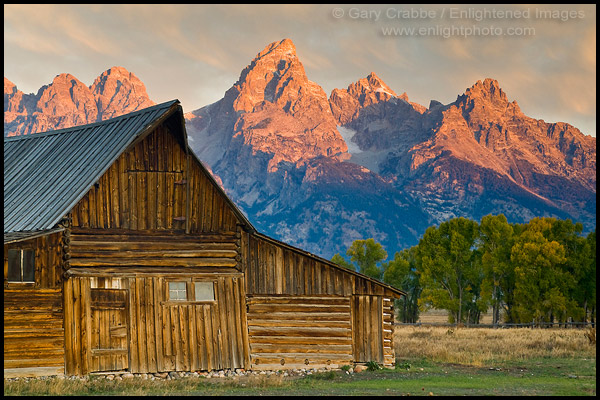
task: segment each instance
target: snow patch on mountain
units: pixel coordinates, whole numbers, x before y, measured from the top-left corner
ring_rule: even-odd
[[[341,135],[345,142],[348,148],[348,153],[353,154],[361,153],[362,151],[356,143],[352,141],[352,139],[356,133],[356,131],[352,129],[341,126],[337,126],[338,131]]]

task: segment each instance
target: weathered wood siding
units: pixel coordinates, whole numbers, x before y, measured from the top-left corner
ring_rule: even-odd
[[[385,287],[372,280],[351,273],[294,250],[274,242],[269,241],[252,234],[245,234],[241,248],[243,252],[242,258],[248,262],[245,266],[246,278],[246,290],[249,295],[281,294],[298,295],[332,295],[349,296],[355,294],[397,296]]]
[[[212,183],[199,166],[186,152],[169,130],[163,124],[127,151],[123,153],[74,208],[72,214],[74,227],[90,228],[138,230],[186,230],[190,232],[235,232],[238,220],[224,197]]]
[[[321,296],[317,295],[295,296],[280,296],[254,296],[248,298],[248,319],[250,350],[253,369],[311,368],[324,366],[339,367],[352,363],[352,338],[351,309],[348,296]]]
[[[320,365],[374,361],[390,366],[394,364],[393,336],[393,298],[398,296],[389,289],[368,278],[346,271],[292,248],[256,235],[243,235],[242,249],[246,279],[246,290],[248,294],[248,319],[252,366],[260,368],[274,367],[283,368],[294,368],[306,361]],[[319,310],[318,315],[310,314]]]
[[[48,372],[62,373],[64,364],[64,340],[62,290],[62,251],[61,232],[25,241],[4,245],[4,364],[5,374],[12,369],[44,369]],[[11,283],[7,282],[8,266],[8,250],[13,248],[26,248],[35,250],[35,283]]]
[[[100,342],[94,342],[94,328],[102,325],[98,314],[92,310],[92,291],[101,287],[127,291],[127,320],[113,326],[113,331],[127,334],[127,347],[121,343],[110,349],[105,349],[104,354],[119,355],[119,349],[126,349],[129,371],[137,373],[151,373],[165,371],[191,371],[247,367],[249,358],[244,286],[242,274],[236,272],[207,274],[197,271],[193,273],[163,274],[143,272],[125,276],[107,268],[111,275],[105,277],[71,276],[65,283],[66,370],[68,374],[85,374],[114,366],[109,360],[103,366],[95,355],[102,354],[104,349],[96,347]],[[215,302],[169,301],[167,295],[169,280],[186,281],[198,280],[215,282]],[[110,335],[110,328],[103,335]]]

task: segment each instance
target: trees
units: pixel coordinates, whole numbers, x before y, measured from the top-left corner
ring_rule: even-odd
[[[479,227],[479,249],[481,252],[481,260],[484,274],[484,278],[482,282],[482,297],[491,303],[492,307],[492,322],[494,325],[498,323],[500,318],[500,309],[504,303],[506,306],[506,314],[509,320],[511,319],[511,310],[513,302],[514,274],[514,268],[510,260],[511,248],[513,244],[513,228],[507,221],[506,217],[502,214],[494,216],[490,215],[484,216],[481,220]]]
[[[348,263],[343,257],[338,254],[333,255],[332,261],[346,268],[352,269],[376,279],[382,280],[383,272],[382,266],[377,263],[379,263],[387,258],[387,252],[385,251],[380,243],[375,242],[373,238],[370,238],[365,240],[355,240],[345,254],[349,256],[352,263]]]
[[[332,261],[399,288],[406,292],[406,297],[396,303],[401,320],[405,322],[417,322],[420,310],[431,308],[448,309],[450,322],[478,323],[480,314],[491,305],[494,325],[500,321],[501,311],[504,310],[504,322],[512,323],[547,322],[565,322],[571,319],[594,322],[596,317],[596,230],[583,237],[581,224],[554,218],[535,218],[526,223],[510,225],[504,215],[485,215],[479,223],[465,218],[455,218],[428,228],[417,245],[395,253],[394,259],[386,262],[387,254],[381,245],[372,239],[354,241],[346,253],[351,262],[336,253]]]
[[[418,303],[423,309],[434,308],[447,309],[452,320],[460,323],[464,322],[464,311],[483,310],[487,307],[480,295],[480,285],[484,275],[480,264],[476,259],[474,250],[478,234],[478,224],[474,221],[460,217],[439,224],[439,228],[433,227],[428,228],[418,245],[418,253],[421,260],[417,270],[423,289]]]
[[[337,253],[332,257],[331,261],[345,268],[355,271],[355,266],[352,264],[348,262],[338,253]]]
[[[419,282],[419,278],[416,272],[416,265],[418,261],[416,253],[416,247],[412,247],[395,253],[394,259],[388,262],[383,264],[384,273],[383,274],[383,281],[406,292],[406,296],[396,301],[396,308],[398,311],[398,316],[401,321],[412,323],[417,322],[419,315],[418,300],[421,294],[422,288]]]
[[[351,261],[357,265],[359,272],[376,279],[382,279],[383,271],[378,263],[386,259],[387,257],[387,252],[385,251],[380,243],[375,242],[373,238],[363,240],[355,240],[347,251],[347,255],[350,256]]]
[[[565,318],[569,300],[565,294],[573,278],[559,266],[566,261],[564,247],[556,241],[547,239],[544,234],[548,235],[552,227],[553,219],[549,218],[535,218],[530,221],[517,239],[511,250],[511,261],[515,266],[515,305],[514,312],[517,322],[528,322],[534,320],[538,322],[551,322],[557,315],[561,321]]]

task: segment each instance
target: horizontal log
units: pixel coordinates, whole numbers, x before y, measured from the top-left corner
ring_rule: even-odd
[[[280,344],[303,344],[326,345],[352,345],[352,337],[325,337],[303,336],[270,336],[250,335],[250,343]]]
[[[32,331],[33,330],[16,329],[4,328],[4,339],[6,340],[15,338],[19,338],[21,340],[26,340],[34,338],[42,340],[46,338],[64,338],[64,330],[61,326],[61,328],[47,328],[42,330],[38,330]]]
[[[196,278],[203,277],[213,278],[216,276],[222,276],[243,277],[243,273],[234,268],[219,266],[192,266],[194,267],[186,266],[169,266],[169,268],[156,268],[156,266],[128,266],[124,267],[114,265],[110,266],[106,266],[75,268],[70,269],[67,273],[68,276],[95,277],[118,278],[141,276],[159,276],[167,278],[172,277],[178,278],[183,276]]]
[[[306,365],[302,362],[295,361],[287,361],[285,365],[281,365],[279,361],[275,362],[256,365],[257,364],[251,364],[251,369],[258,371],[288,370],[296,369],[297,370],[304,368],[334,368],[332,369],[340,368],[345,365],[352,364],[352,360],[327,360],[330,362],[321,361],[317,360],[310,363],[310,365]]]
[[[268,327],[257,327],[249,326],[249,332],[250,336],[256,335],[259,336],[296,336],[319,337],[351,337],[351,330],[343,328],[301,328],[291,327],[293,328],[285,327],[274,328]]]
[[[75,241],[71,244],[71,251],[77,253],[84,250],[103,251],[125,251],[161,249],[194,250],[224,250],[235,251],[237,248],[235,244],[231,242],[205,243],[192,242],[181,239],[178,241],[167,240],[155,241],[122,241],[118,242],[81,240]]]
[[[5,351],[4,356],[4,361],[6,366],[7,360],[15,360],[17,361],[14,366],[15,368],[19,365],[24,366],[25,360],[36,360],[39,362],[30,364],[28,365],[33,366],[37,365],[41,366],[44,360],[48,361],[47,365],[53,363],[60,359],[64,362],[64,349],[60,348],[61,349],[48,349],[24,351],[20,352],[12,351]]]
[[[39,377],[43,376],[64,375],[64,359],[59,365],[58,360],[54,366],[40,367],[14,367],[16,368],[8,367],[5,362],[4,369],[4,378],[25,377]]]
[[[75,267],[116,266],[157,266],[168,267],[172,266],[193,267],[201,267],[205,266],[220,267],[235,267],[237,264],[234,259],[222,258],[138,258],[134,259],[112,258],[71,258],[71,265]]]
[[[251,309],[247,314],[248,321],[256,319],[261,320],[267,317],[274,320],[278,319],[297,320],[305,320],[309,319],[315,321],[339,321],[344,322],[350,320],[350,311],[341,313],[325,312],[306,312],[300,313],[278,312],[264,313],[266,312],[255,312]]]
[[[269,353],[252,353],[251,356],[252,363],[255,363],[258,358],[258,365],[269,363],[278,363],[283,358],[286,364],[295,362],[299,362],[304,364],[304,360],[308,359],[309,363],[304,366],[310,365],[314,362],[323,362],[329,360],[333,363],[346,362],[352,362],[352,356],[343,354],[331,355],[333,354],[311,354],[309,355],[305,353],[283,353],[275,357]]]
[[[340,305],[318,304],[255,304],[250,306],[249,312],[262,312],[266,313],[279,312],[303,313],[312,312],[331,312],[333,313],[350,312],[350,305]]]
[[[133,251],[129,250],[123,251],[87,251],[73,251],[73,257],[82,258],[137,258],[154,257],[177,258],[234,258],[239,254],[234,250],[145,250]]]
[[[5,331],[14,329],[33,332],[38,332],[43,330],[54,329],[62,329],[63,324],[62,317],[61,319],[41,321],[37,321],[31,322],[26,321],[4,320],[4,327]]]
[[[60,295],[62,292],[61,288],[54,289],[42,288],[31,288],[9,289],[5,288],[3,292],[4,292],[4,297],[6,302],[7,297],[20,297],[18,296],[26,297],[33,296],[38,297],[36,296],[42,297],[46,296],[51,297],[56,295]]]
[[[18,339],[5,340],[4,345],[4,356],[12,359],[11,355],[17,355],[21,356],[32,355],[41,355],[41,357],[46,357],[50,354],[62,354],[64,345],[64,338],[57,338],[50,340],[34,340],[30,339],[26,341]]]
[[[37,376],[35,375],[29,375],[30,371],[24,371],[24,369],[44,368],[45,375],[59,375],[63,373],[64,369],[64,356],[62,357],[56,357],[52,359],[20,358],[22,359],[4,359],[4,378],[7,378],[11,376]],[[49,373],[45,371],[62,371],[59,373]],[[7,370],[13,371],[13,374],[7,374]],[[21,371],[16,371],[17,369]]]
[[[62,313],[62,306],[61,301],[57,300],[53,302],[48,304],[40,302],[33,302],[29,301],[26,303],[4,302],[4,312],[7,313],[15,312],[22,313]]]
[[[93,228],[87,228],[73,227],[71,230],[71,239],[87,237],[90,240],[98,240],[112,239],[112,241],[147,240],[155,240],[159,238],[167,240],[181,240],[182,238],[186,240],[202,242],[211,241],[219,241],[222,239],[231,239],[236,237],[236,232],[232,231],[222,231],[218,233],[185,234],[184,230],[129,230],[106,228],[99,229]]]
[[[272,344],[257,344],[253,343],[251,346],[251,354],[260,354],[275,353],[279,354],[294,353],[300,353],[310,355],[314,354],[325,355],[325,354],[334,355],[344,354],[348,355],[352,355],[352,345],[331,345],[327,346],[309,345],[294,345],[284,346]]]
[[[282,320],[266,319],[248,318],[248,325],[251,326],[274,327],[321,327],[344,328],[351,329],[351,323],[348,317],[348,321],[330,321],[308,320]],[[268,319],[268,316],[263,317]]]
[[[62,321],[62,313],[53,314],[45,312],[14,312],[8,313],[8,312],[4,314],[4,322],[5,326],[14,323],[18,323],[27,326],[29,321],[33,327],[38,323],[41,323],[51,321]]]
[[[251,305],[258,304],[317,304],[340,305],[349,305],[350,297],[330,296],[296,296],[274,297],[258,297],[254,296],[247,299],[247,304]]]

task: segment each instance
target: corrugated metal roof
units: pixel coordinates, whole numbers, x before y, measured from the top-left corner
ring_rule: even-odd
[[[60,232],[64,230],[64,228],[60,227],[53,229],[36,231],[16,232],[4,233],[4,244],[6,244],[28,240],[42,236],[48,235],[53,233]]]
[[[137,138],[156,126],[177,110],[181,111],[178,100],[174,100],[101,122],[64,129],[9,138],[4,138],[4,232],[35,231],[52,229],[76,204],[128,146]]]

